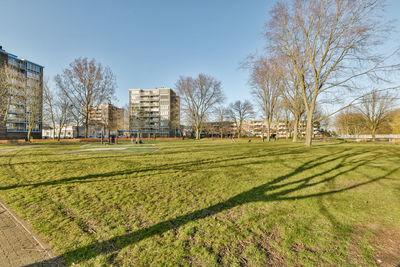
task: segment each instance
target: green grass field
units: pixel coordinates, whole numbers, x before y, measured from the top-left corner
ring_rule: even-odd
[[[1,153],[2,147],[0,144],[0,198],[31,224],[34,229],[49,243],[68,265],[124,265],[128,266],[161,265],[241,266],[290,265],[376,265],[378,258],[386,262],[399,260],[400,240],[400,145],[380,144],[321,143],[308,150],[304,145],[281,141],[268,143],[254,142],[231,143],[227,141],[187,141],[157,142],[153,145],[120,145],[127,150],[103,150],[82,151],[97,146],[63,145],[49,144]]]

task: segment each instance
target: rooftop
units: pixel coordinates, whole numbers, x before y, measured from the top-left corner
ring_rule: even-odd
[[[19,57],[15,55],[8,52],[4,50],[2,46],[0,44],[0,53],[6,54],[9,57],[11,57],[17,60],[24,62],[28,62],[34,65],[38,66],[42,68],[43,68],[45,67],[38,64],[28,60],[17,58]]]

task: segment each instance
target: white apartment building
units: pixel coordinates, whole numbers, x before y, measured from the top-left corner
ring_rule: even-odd
[[[154,89],[130,89],[129,92],[130,113],[129,120],[130,120],[129,129],[145,136],[173,136],[179,127],[180,121],[180,99],[171,88],[156,88]]]

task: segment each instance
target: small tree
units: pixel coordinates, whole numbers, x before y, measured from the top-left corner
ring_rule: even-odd
[[[32,131],[35,127],[40,120],[41,122],[42,111],[42,107],[43,103],[42,94],[43,87],[42,86],[42,81],[35,78],[28,78],[27,84],[23,88],[23,96],[26,108],[27,133],[27,139],[30,143]]]
[[[139,104],[140,103],[134,104],[132,103],[130,107],[130,121],[129,126],[130,130],[136,130],[137,132],[136,140],[138,143],[141,139],[142,130],[143,128],[146,124],[147,119],[146,114],[147,114],[143,107]]]
[[[228,113],[227,108],[221,105],[221,106],[216,107],[214,110],[215,121],[217,122],[220,138],[223,138],[224,134],[226,134],[227,123],[229,123],[225,120],[228,118]]]
[[[372,136],[372,140],[375,141],[375,137],[377,129],[385,122],[389,119],[390,111],[391,113],[396,98],[388,92],[373,90],[371,93],[365,96],[361,99],[361,103],[357,106],[357,110],[362,114],[365,124],[365,125],[369,130]]]
[[[250,82],[253,88],[252,93],[255,99],[263,113],[267,124],[267,141],[270,141],[271,129],[271,123],[274,117],[278,103],[278,100],[280,95],[282,83],[280,77],[276,75],[275,61],[270,59],[262,57],[252,63],[251,71],[252,71],[251,75]]]
[[[50,83],[46,80],[43,85],[43,122],[49,123],[52,125],[53,133],[53,139],[57,138],[56,137],[56,114],[55,116],[56,109],[55,104],[56,106],[56,97],[53,91],[51,91],[49,84]]]
[[[237,136],[240,138],[242,134],[242,131],[243,121],[249,119],[253,118],[254,115],[253,106],[251,102],[247,100],[243,101],[243,102],[239,100],[235,102],[230,104],[227,110],[227,116],[235,123]]]
[[[215,106],[223,102],[224,98],[221,86],[221,82],[210,76],[204,74],[200,74],[195,78],[181,76],[177,82],[176,85],[177,90],[181,98],[184,113],[185,111],[186,120],[192,124],[195,130],[196,139],[200,139],[200,136],[205,119],[210,115]]]

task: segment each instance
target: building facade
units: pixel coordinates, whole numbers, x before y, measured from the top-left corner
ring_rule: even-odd
[[[45,139],[57,139],[59,134],[60,134],[60,139],[66,139],[77,138],[78,136],[78,132],[82,132],[84,131],[84,127],[80,126],[79,127],[74,125],[65,125],[59,132],[59,127],[57,124],[55,130],[50,126],[44,125],[42,131],[42,138]]]
[[[5,72],[2,72],[8,81],[6,85],[2,84],[7,92],[1,102],[3,112],[0,115],[0,139],[25,139],[30,128],[32,138],[42,138],[42,118],[43,96],[43,67],[28,60],[20,59],[16,56],[7,52],[0,46],[0,68],[5,68]]]
[[[105,103],[103,104],[90,107],[88,137],[97,137],[103,132],[104,135],[116,134],[117,130],[121,130],[124,129],[124,123],[125,125],[124,118],[125,118],[124,113],[124,109],[115,106],[109,103]]]
[[[131,131],[144,136],[176,136],[180,123],[180,99],[171,88],[157,88],[153,89],[129,89],[129,121],[130,119],[129,127]]]
[[[231,121],[225,121],[223,122],[208,122],[204,123],[202,132],[202,136],[207,137],[224,136],[222,137],[235,136],[237,133],[237,127],[235,123]],[[242,123],[242,136],[256,137],[261,137],[266,135],[267,131],[267,124],[266,120],[244,120]],[[284,138],[289,137],[293,135],[293,121],[277,121],[273,120],[275,121],[271,121],[270,128],[270,133],[275,134],[279,138]],[[301,121],[298,126],[298,136],[305,136],[306,130],[306,121]],[[315,122],[313,129],[313,137],[318,135],[321,131],[319,122]]]

